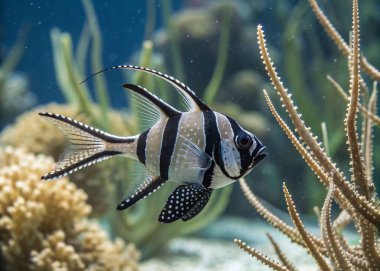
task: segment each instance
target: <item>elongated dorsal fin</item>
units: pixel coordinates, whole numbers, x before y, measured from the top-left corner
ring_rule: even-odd
[[[124,84],[123,87],[132,91],[145,101],[149,101],[152,105],[156,107],[159,112],[163,115],[169,117],[180,114],[182,113],[176,109],[157,97],[157,96],[153,94],[146,89],[138,85],[132,84]]]
[[[192,111],[204,111],[211,110],[206,104],[202,102],[190,88],[182,82],[175,78],[166,74],[160,72],[152,69],[139,66],[127,65],[119,65],[117,66],[113,66],[100,71],[93,74],[83,81],[82,83],[86,81],[92,77],[98,74],[109,70],[118,69],[127,69],[136,70],[144,72],[149,73],[162,79],[168,82],[176,88],[183,97],[188,105]]]

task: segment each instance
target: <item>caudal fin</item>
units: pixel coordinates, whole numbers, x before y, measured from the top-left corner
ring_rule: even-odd
[[[122,148],[116,148],[122,144],[126,144],[133,143],[135,139],[132,137],[117,137],[67,117],[57,114],[45,112],[41,112],[39,115],[50,120],[67,136],[70,141],[70,145],[66,150],[57,163],[55,169],[49,173],[40,178],[44,180],[50,180],[62,177],[72,173],[78,170],[117,155],[123,154]]]

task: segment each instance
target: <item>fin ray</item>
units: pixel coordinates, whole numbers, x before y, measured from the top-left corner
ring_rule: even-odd
[[[198,169],[205,171],[211,166],[212,158],[195,144],[192,141],[181,135],[180,134],[181,137],[184,141],[180,149],[181,154],[184,158],[184,162],[193,168],[200,168]]]
[[[138,85],[132,84],[124,84],[123,87],[132,91],[139,96],[144,100],[148,101],[151,104],[163,115],[169,117],[180,114],[181,112],[175,109],[175,108],[168,104],[146,89]]]
[[[126,143],[133,142],[135,139],[127,137],[123,138],[114,136],[67,117],[57,114],[42,112],[39,115],[51,121],[67,136],[70,141],[69,145],[58,161],[53,171],[41,177],[44,180],[50,180],[62,177],[72,173],[80,169],[122,153],[120,151],[113,149],[108,149],[108,145],[111,143]]]

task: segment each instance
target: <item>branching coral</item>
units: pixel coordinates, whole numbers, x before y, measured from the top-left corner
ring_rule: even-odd
[[[279,220],[275,215],[260,205],[244,180],[240,180],[241,188],[249,201],[265,219],[283,232],[293,241],[307,248],[321,270],[354,270],[361,269],[380,270],[380,252],[378,236],[378,229],[380,225],[380,210],[372,175],[372,125],[377,123],[375,100],[377,92],[375,86],[368,105],[364,106],[359,104],[360,92],[364,85],[360,73],[360,62],[373,79],[378,80],[376,76],[377,70],[372,66],[368,68],[366,60],[360,57],[359,38],[359,13],[357,0],[353,0],[353,20],[351,49],[349,48],[313,0],[311,4],[318,18],[334,41],[349,59],[350,81],[350,90],[347,96],[347,113],[344,121],[348,147],[348,151],[350,155],[351,180],[349,181],[328,155],[301,117],[291,98],[291,94],[285,89],[276,72],[267,50],[262,26],[257,26],[258,42],[262,59],[273,86],[281,98],[282,103],[289,115],[295,128],[294,132],[280,116],[266,91],[263,91],[270,109],[276,120],[307,164],[321,181],[328,191],[322,210],[320,219],[321,237],[317,237],[308,232],[302,223],[291,196],[285,185],[283,187],[288,210],[296,230],[284,223],[272,223]],[[355,246],[350,246],[345,239],[341,230],[352,220],[361,237],[359,244]],[[343,211],[337,220],[333,223],[331,217],[331,206],[333,197]],[[358,108],[363,112],[362,145],[358,136],[356,119]],[[262,261],[262,257],[259,252],[249,254]],[[338,90],[346,95],[335,81],[330,79]],[[283,266],[272,265],[273,270],[282,270]],[[295,132],[301,137],[296,137]],[[239,242],[240,247],[245,247]]]
[[[120,240],[112,242],[108,239],[106,233],[87,218],[92,208],[86,203],[86,194],[65,178],[57,182],[44,182],[40,181],[40,175],[52,169],[54,163],[52,159],[46,156],[32,154],[18,148],[6,147],[0,147],[0,242],[2,258],[9,270],[137,270],[138,253],[133,246],[127,246]]]
[[[0,136],[0,142],[5,145],[18,146],[22,147],[31,152],[37,154],[45,154],[51,156],[57,161],[63,151],[67,142],[63,134],[58,131],[55,127],[38,116],[38,112],[45,111],[58,113],[84,122],[91,123],[91,119],[85,114],[81,114],[76,106],[72,105],[66,105],[50,104],[45,106],[39,107],[20,116],[14,125],[7,127]],[[117,175],[120,168],[115,161],[110,161],[106,163],[99,164],[72,175],[71,180],[88,194],[88,203],[92,206],[93,210],[92,215],[98,216],[105,213],[109,207],[110,199],[110,193],[114,188],[110,183],[110,179],[111,175]],[[109,117],[112,121],[115,133],[123,134],[128,133],[123,116],[119,113],[115,111],[109,111]],[[95,106],[93,110],[95,114],[99,111]]]

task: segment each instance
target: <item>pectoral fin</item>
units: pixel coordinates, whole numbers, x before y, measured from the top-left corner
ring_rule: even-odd
[[[117,207],[117,210],[123,210],[128,208],[140,200],[148,196],[160,188],[166,181],[159,177],[155,178],[153,178],[146,181],[141,185],[139,186],[134,194],[128,197],[121,201]]]
[[[186,221],[192,218],[198,214],[203,208],[206,204],[211,194],[212,190],[207,188],[200,184],[189,184],[187,185],[181,185],[176,188],[169,197],[158,219],[160,223],[161,222],[166,223],[170,223],[175,221],[181,218],[182,220]]]

